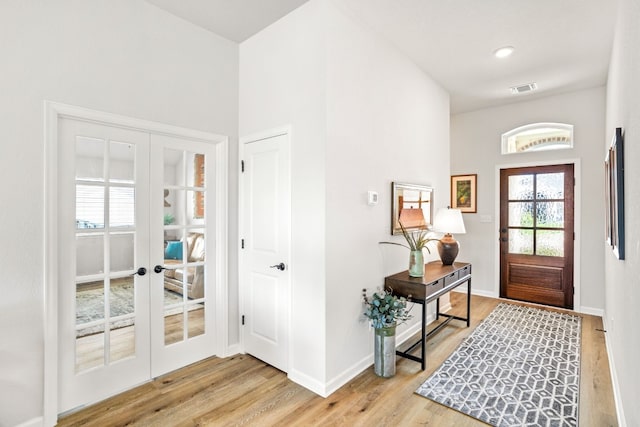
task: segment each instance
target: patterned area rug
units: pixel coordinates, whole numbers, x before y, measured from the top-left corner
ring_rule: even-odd
[[[76,324],[79,325],[95,321],[104,319],[104,291],[101,281],[96,285],[80,285],[76,292]],[[134,288],[133,279],[116,279],[111,283],[110,295],[110,317],[121,316],[134,313]],[[165,305],[175,304],[183,302],[183,296],[170,290],[164,289]],[[91,327],[86,327],[79,330],[75,333],[77,338],[93,334],[104,331],[104,325],[98,325]],[[118,329],[132,325],[135,322],[133,318],[117,319],[112,322],[112,329]],[[181,308],[166,311],[165,315],[182,312]]]
[[[438,369],[417,389],[416,393],[478,419],[494,426],[577,426],[580,358],[581,317],[534,308],[502,303],[494,310]]]

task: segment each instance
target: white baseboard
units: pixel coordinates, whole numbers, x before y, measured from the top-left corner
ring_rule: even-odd
[[[614,395],[614,399],[618,421],[619,427],[627,427],[627,425],[622,404],[618,378],[612,351],[608,337],[605,331],[605,341],[609,364],[613,390]],[[603,322],[603,328],[606,332],[608,329],[605,315],[602,316]]]
[[[322,397],[327,397],[330,393],[327,392],[327,385],[318,380],[298,371],[294,369],[290,369],[287,375],[290,380],[315,393]]]
[[[357,376],[365,370],[372,366],[374,362],[374,354],[370,353],[359,361],[348,368],[334,378],[327,382],[326,387],[323,387],[324,394],[320,393],[303,383],[291,378],[295,382],[315,392],[323,397],[327,397],[334,392]],[[396,345],[401,345],[416,334],[420,333],[421,329],[420,322],[417,322],[396,335]],[[426,321],[427,325],[431,323],[435,320],[435,313],[428,313]],[[441,311],[444,312],[450,309],[452,305],[448,304],[441,306]]]
[[[22,423],[16,426],[17,427],[40,427],[44,426],[44,421],[43,417],[37,417]]]
[[[597,316],[602,317],[604,322],[604,311],[603,309],[588,307],[582,306],[578,308],[577,312],[585,314]]]
[[[239,343],[228,346],[225,350],[224,348],[222,355],[221,353],[220,357],[224,358],[232,356],[238,354],[242,353],[241,348]]]

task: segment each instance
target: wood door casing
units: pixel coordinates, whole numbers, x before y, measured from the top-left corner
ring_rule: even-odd
[[[501,169],[500,185],[500,297],[573,309],[574,198],[574,168],[572,164]],[[550,197],[537,189],[537,177],[545,174],[563,174],[564,178],[561,197]],[[509,199],[509,176],[532,176],[533,188],[530,198]],[[544,250],[539,250],[538,234],[543,235],[543,233],[556,233],[563,236],[563,247],[561,256],[540,254]],[[538,210],[550,205],[563,206],[563,223],[551,226],[538,226]],[[531,225],[515,225],[509,221],[510,203],[527,203],[532,206]],[[532,254],[514,253],[510,250],[510,241],[512,234],[520,231],[532,234]]]

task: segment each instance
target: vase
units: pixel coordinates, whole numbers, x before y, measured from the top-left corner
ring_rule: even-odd
[[[424,261],[423,254],[422,250],[410,251],[409,272],[410,277],[424,277]]]
[[[396,324],[394,323],[384,326],[386,327],[375,328],[374,341],[374,371],[376,375],[386,378],[393,377],[395,374],[396,362],[395,344],[396,340]]]

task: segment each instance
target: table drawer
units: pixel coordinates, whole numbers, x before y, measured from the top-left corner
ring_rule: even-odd
[[[458,276],[459,278],[463,278],[470,275],[471,273],[471,265],[467,265],[459,270],[458,271]]]
[[[455,271],[451,273],[444,277],[444,286],[447,286],[457,281],[459,276],[458,275],[458,271]]]
[[[444,279],[440,279],[438,280],[433,282],[429,284],[425,285],[425,298],[430,296],[431,295],[444,288],[445,284],[444,283]]]

